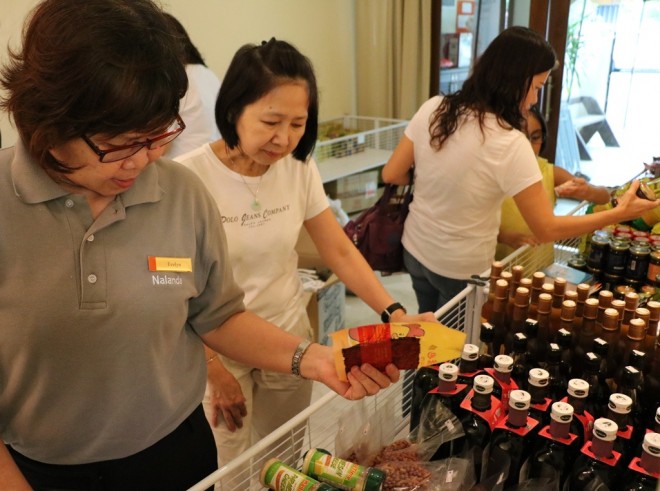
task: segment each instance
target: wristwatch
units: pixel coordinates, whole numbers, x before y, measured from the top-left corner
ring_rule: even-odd
[[[391,316],[395,311],[400,309],[407,313],[407,310],[399,302],[395,302],[383,310],[381,314],[381,318],[382,322],[386,323],[390,322]]]

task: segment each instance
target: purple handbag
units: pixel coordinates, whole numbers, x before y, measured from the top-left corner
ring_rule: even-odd
[[[349,221],[344,227],[345,232],[365,258],[372,269],[386,275],[405,270],[403,263],[403,248],[401,241],[405,221],[413,195],[413,184],[402,186],[386,183],[383,194],[373,206],[363,212],[354,220]]]

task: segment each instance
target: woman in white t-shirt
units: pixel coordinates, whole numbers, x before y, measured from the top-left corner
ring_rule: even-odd
[[[362,256],[343,231],[330,208],[316,164],[310,156],[317,139],[318,94],[311,62],[287,42],[272,39],[259,45],[244,45],[235,55],[225,75],[216,106],[216,120],[223,138],[182,156],[178,160],[200,176],[216,201],[221,213],[235,280],[245,290],[245,307],[285,330],[310,338],[311,330],[297,270],[296,243],[303,225],[312,238],[324,262],[348,287],[386,321],[435,321],[432,313],[411,316],[389,295]],[[208,352],[208,384],[204,407],[215,433],[220,465],[224,465],[256,441],[270,433],[310,404],[312,381],[255,369]]]
[[[512,196],[531,230],[540,242],[546,242],[579,235],[606,225],[633,218],[654,207],[653,203],[634,197],[639,184],[635,182],[616,208],[602,213],[579,216],[554,216],[551,203],[544,191],[536,158],[525,133],[525,114],[538,99],[538,93],[557,64],[555,52],[543,37],[528,28],[516,26],[505,30],[496,37],[477,61],[470,76],[459,91],[451,95],[434,97],[423,104],[413,118],[382,173],[384,182],[403,184],[407,182],[409,169],[414,165],[415,191],[403,235],[405,265],[410,274],[421,311],[435,311],[463,289],[472,275],[485,273],[494,257],[500,220],[501,203],[506,196]]]

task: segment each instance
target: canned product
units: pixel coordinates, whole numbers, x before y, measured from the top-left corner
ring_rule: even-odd
[[[660,250],[655,250],[650,253],[648,270],[647,273],[647,283],[651,285],[655,285],[657,275],[660,274]]]
[[[587,265],[590,269],[590,271],[595,270],[601,271],[603,268],[610,240],[609,238],[598,233],[594,233],[591,238],[589,254],[587,258]]]
[[[647,275],[651,251],[647,245],[635,244],[630,247],[626,263],[624,276],[629,279],[642,281]]]
[[[616,240],[612,240],[609,245],[609,249],[606,257],[604,270],[606,274],[613,275],[623,276],[626,267],[626,263],[630,246],[627,242]]]

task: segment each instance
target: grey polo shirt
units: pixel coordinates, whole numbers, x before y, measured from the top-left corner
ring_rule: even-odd
[[[148,166],[134,183],[94,221],[84,198],[64,191],[29,157],[21,144],[0,151],[0,437],[21,453],[38,461],[57,464],[77,464],[124,457],[145,449],[173,431],[202,400],[205,384],[206,366],[200,334],[208,331],[243,309],[243,293],[233,280],[220,215],[199,178],[179,164],[162,159]]]

